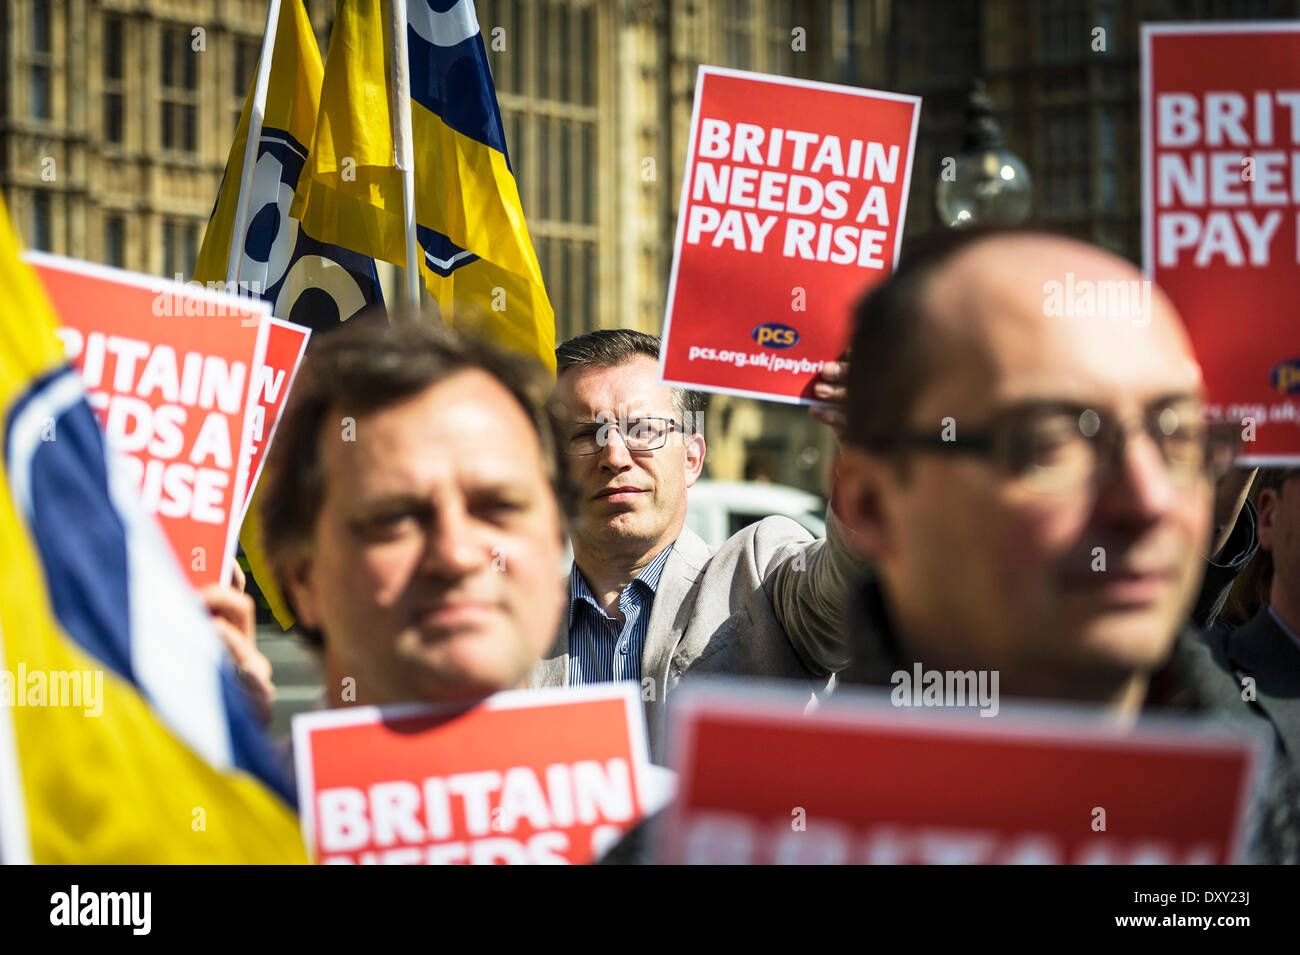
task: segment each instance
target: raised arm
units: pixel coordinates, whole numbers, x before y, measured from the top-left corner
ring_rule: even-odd
[[[776,614],[795,652],[810,671],[823,676],[844,669],[849,663],[847,610],[857,589],[870,571],[869,565],[854,555],[847,544],[847,530],[834,513],[835,467],[831,468],[832,502],[826,513],[827,535],[825,540],[787,544],[780,549],[763,581]],[[838,443],[844,423],[843,405],[846,395],[847,362],[828,362],[814,384],[813,396],[827,405],[810,407],[811,416],[832,428]]]

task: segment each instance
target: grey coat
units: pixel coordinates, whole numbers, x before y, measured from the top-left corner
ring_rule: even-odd
[[[827,540],[814,540],[808,531],[789,518],[772,516],[740,531],[715,550],[688,528],[684,528],[663,568],[650,615],[642,659],[642,688],[652,760],[663,762],[665,700],[683,678],[700,674],[809,680],[810,691],[825,687],[828,677],[847,666],[846,608],[868,566],[847,551],[838,519],[827,510]],[[533,672],[531,686],[563,686],[569,683],[569,635],[565,629]]]
[[[1265,721],[1272,730],[1275,746],[1274,761],[1262,796],[1252,862],[1300,864],[1300,649],[1270,616],[1266,606],[1249,622],[1230,633],[1217,627],[1202,634],[1194,653],[1185,654],[1196,661],[1187,671],[1198,696],[1219,712],[1251,715]]]
[[[1206,639],[1216,662],[1223,671],[1233,675],[1232,693],[1240,698],[1247,678],[1253,681],[1254,696],[1252,709],[1268,720],[1274,730],[1279,751],[1293,761],[1300,757],[1300,648],[1278,625],[1265,605],[1249,622],[1226,635],[1219,631],[1207,634]]]

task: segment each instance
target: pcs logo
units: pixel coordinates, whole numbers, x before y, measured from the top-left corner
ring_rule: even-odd
[[[752,337],[760,347],[775,349],[783,349],[791,347],[799,342],[799,335],[796,329],[785,325],[774,323],[767,323],[754,327]]]
[[[1285,360],[1275,365],[1270,374],[1270,382],[1279,394],[1288,394],[1300,392],[1300,358],[1294,358],[1289,360]]]

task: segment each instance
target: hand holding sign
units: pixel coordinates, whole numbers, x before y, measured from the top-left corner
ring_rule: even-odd
[[[846,419],[844,404],[847,398],[847,385],[848,361],[826,362],[814,382],[813,395],[816,399],[828,403],[824,405],[810,405],[809,410],[810,416],[830,427],[838,440],[842,440]]]
[[[236,667],[236,671],[256,707],[262,724],[269,724],[271,717],[271,705],[275,698],[271,663],[256,645],[255,606],[253,598],[244,592],[245,578],[242,570],[236,563],[231,585],[212,584],[200,589],[199,595]]]

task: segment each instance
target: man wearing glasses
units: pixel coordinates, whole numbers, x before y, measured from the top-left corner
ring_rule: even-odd
[[[1103,250],[1068,239],[1018,230],[964,234],[903,261],[901,270],[859,305],[849,376],[845,454],[840,467],[841,513],[877,572],[856,619],[855,661],[846,680],[885,685],[898,668],[998,671],[1003,694],[1099,704],[1132,715],[1147,701],[1152,677],[1166,664],[1200,590],[1215,519],[1216,484],[1231,468],[1239,434],[1237,426],[1206,424],[1200,371],[1174,306],[1156,288],[1147,315],[1050,316],[1044,292],[1071,273],[1076,284],[1143,280],[1134,266]]]
[[[741,674],[810,680],[820,687],[848,661],[843,610],[866,567],[845,548],[835,514],[828,513],[828,539],[818,542],[792,520],[773,516],[738,533],[715,551],[685,525],[688,490],[701,475],[706,451],[700,397],[659,382],[659,338],[628,330],[602,330],[576,337],[557,348],[557,394],[567,413],[567,445],[571,475],[580,492],[567,616],[555,646],[534,673],[533,686],[577,685],[616,680],[638,680],[646,707],[652,757],[662,760],[664,698],[686,673]],[[841,369],[832,366],[815,389],[819,398],[842,400],[842,387],[834,383]],[[835,410],[821,411],[819,419],[836,424]]]

